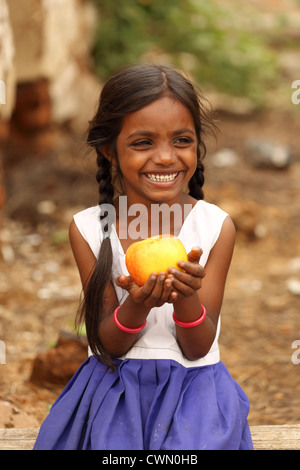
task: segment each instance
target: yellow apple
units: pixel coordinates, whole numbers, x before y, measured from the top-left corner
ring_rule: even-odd
[[[178,260],[188,261],[187,254],[184,246],[178,238],[170,235],[159,235],[142,240],[131,244],[127,250],[125,260],[128,271],[135,282],[140,286],[144,285],[152,272],[158,273],[163,271],[168,274],[168,267],[174,267],[179,270],[183,271],[177,264]]]

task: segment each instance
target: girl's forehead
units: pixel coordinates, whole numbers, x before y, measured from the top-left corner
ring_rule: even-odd
[[[152,127],[159,128],[161,125],[169,127],[176,126],[176,127],[187,126],[194,128],[194,123],[192,115],[187,107],[182,103],[180,101],[168,96],[164,96],[156,100],[142,108],[134,112],[127,114],[123,119],[123,123],[122,130],[126,131],[133,127]]]

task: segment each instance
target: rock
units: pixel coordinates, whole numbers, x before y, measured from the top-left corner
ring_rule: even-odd
[[[221,149],[212,156],[212,162],[214,166],[219,167],[227,167],[235,165],[238,161],[238,157],[237,153],[233,150],[228,148],[224,148],[222,149]]]
[[[286,283],[287,287],[289,291],[289,292],[295,295],[300,295],[300,280],[295,278],[289,278]]]
[[[51,124],[51,101],[49,91],[49,81],[46,79],[36,79],[38,80],[22,83],[18,83],[16,91],[16,105],[11,120],[11,125],[15,127],[22,132],[38,132]]]
[[[39,385],[56,384],[66,385],[80,366],[88,357],[88,345],[85,337],[77,337],[77,335],[70,334],[65,332],[61,332],[56,346],[48,351],[38,354],[34,360],[30,380],[32,382]]]
[[[2,244],[0,248],[3,261],[8,264],[12,264],[14,262],[15,258],[15,253],[13,247],[9,244]]]
[[[50,215],[54,213],[56,209],[56,205],[53,201],[49,200],[43,200],[38,203],[37,208],[38,213],[43,214]]]
[[[259,216],[260,213],[258,205],[253,201],[240,201],[237,199],[223,199],[222,203],[222,207],[225,211],[229,213],[233,221],[237,231],[242,234],[250,240],[263,237],[266,233],[265,227],[260,223]]]
[[[281,146],[266,140],[261,139],[257,139],[251,138],[246,142],[245,147],[245,158],[248,163],[255,167],[269,167],[278,169],[282,169],[286,168],[290,165],[291,161],[291,149],[287,146]]]

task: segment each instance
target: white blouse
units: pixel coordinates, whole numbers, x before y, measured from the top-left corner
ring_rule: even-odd
[[[210,365],[219,362],[220,358],[218,340],[220,329],[220,316],[219,318],[216,336],[210,350],[206,356],[194,361],[188,360],[182,353],[176,339],[176,328],[172,317],[173,311],[173,305],[166,302],[163,306],[152,308],[147,318],[147,323],[133,346],[121,359],[129,358],[136,359],[168,359],[173,360],[186,367],[194,367]],[[187,252],[196,246],[200,247],[203,251],[200,261],[201,266],[205,266],[211,250],[219,237],[223,223],[228,214],[215,205],[199,200],[193,207],[185,219],[178,237],[184,245]],[[98,205],[84,210],[74,215],[75,222],[81,234],[89,245],[96,258],[98,257],[103,235],[100,222],[100,209]],[[114,279],[123,274],[128,275],[125,260],[125,254],[113,223],[112,225],[111,240],[113,256],[112,274]],[[119,304],[123,303],[128,293],[114,283]]]

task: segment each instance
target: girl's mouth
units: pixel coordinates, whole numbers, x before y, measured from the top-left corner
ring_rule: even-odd
[[[179,173],[179,171],[175,172],[169,173],[168,174],[164,173],[145,173],[146,178],[150,180],[150,181],[163,183],[166,182],[171,182],[175,180]]]

